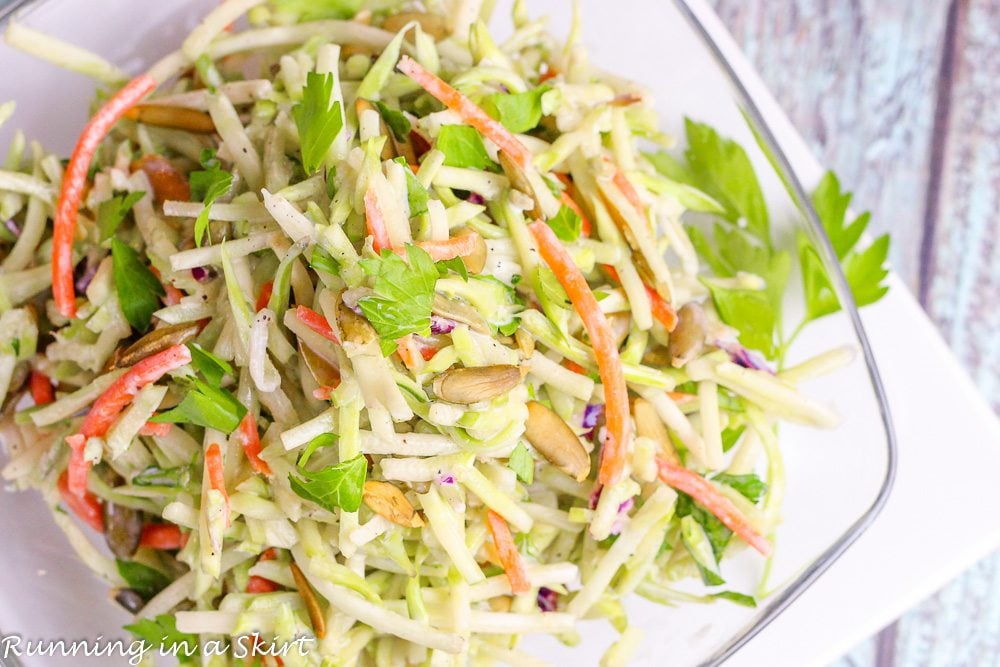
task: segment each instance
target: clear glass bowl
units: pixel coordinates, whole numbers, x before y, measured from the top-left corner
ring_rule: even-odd
[[[806,393],[835,407],[844,420],[838,429],[824,432],[783,424],[780,436],[789,480],[771,581],[777,590],[753,610],[726,603],[664,607],[636,598],[627,603],[630,622],[647,631],[635,665],[717,665],[729,657],[780,613],[796,613],[789,605],[865,530],[886,500],[895,471],[895,447],[887,404],[858,314],[848,294],[839,289],[846,310],[809,326],[789,355],[792,362],[839,345],[850,344],[861,352],[853,364],[832,376],[805,384]],[[671,3],[583,3],[583,35],[593,62],[613,73],[638,81],[654,92],[663,129],[682,137],[683,116],[708,122],[749,149],[762,179],[778,234],[791,243],[797,230],[805,231],[822,248],[827,269],[840,283],[840,273],[798,181],[813,185],[820,176],[817,166],[757,80],[703,0]],[[110,601],[106,586],[75,559],[37,494],[0,495],[0,534],[5,535],[0,572],[0,629],[30,638],[123,637],[127,614]],[[93,50],[132,72],[171,50],[217,0],[175,0],[155,3],[130,0],[100,0],[100,10],[86,0],[19,0],[0,10],[0,22],[17,11],[28,25]],[[17,100],[17,113],[0,132],[0,146],[7,146],[15,127],[51,148],[68,152],[83,123],[94,86],[88,79],[56,68],[0,45],[0,64],[7,76],[0,78],[0,100]],[[579,646],[569,648],[548,637],[528,639],[524,646],[555,664],[593,664],[616,635],[606,622],[587,622]],[[735,590],[752,590],[762,564],[753,554],[743,553],[725,563],[722,572]],[[793,202],[756,145],[744,114],[769,142],[800,196]],[[550,14],[553,33],[566,34],[569,23],[568,3],[561,0],[536,0],[529,4],[535,15]],[[786,301],[787,321],[794,322],[803,307],[801,294],[792,289]],[[498,30],[505,31],[507,2],[501,2],[496,15]],[[76,658],[74,664],[112,665],[114,660]],[[791,160],[780,149],[767,126],[774,126]],[[37,658],[24,661],[30,666],[47,664]]]

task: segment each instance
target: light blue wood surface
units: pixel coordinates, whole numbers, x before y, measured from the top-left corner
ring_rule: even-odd
[[[785,3],[756,0],[712,0],[714,7],[821,160],[840,174],[844,183],[856,192],[855,207],[873,210],[873,229],[890,231],[893,238],[892,262],[939,328],[960,361],[996,409],[1000,409],[1000,71],[1000,0],[795,0]],[[1000,555],[983,562],[840,661],[836,667],[982,667],[1000,664]],[[928,391],[942,391],[929,378]]]

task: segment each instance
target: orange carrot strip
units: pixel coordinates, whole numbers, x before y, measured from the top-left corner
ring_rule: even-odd
[[[482,246],[482,239],[477,233],[469,233],[439,241],[423,241],[416,244],[430,255],[432,260],[439,261],[468,256],[479,250]]]
[[[512,592],[517,595],[530,591],[531,585],[521,555],[518,551],[510,529],[502,516],[492,510],[487,510],[488,527],[490,532],[502,567],[509,580]]]
[[[57,484],[60,496],[71,512],[75,514],[97,532],[103,532],[103,509],[102,504],[98,498],[89,492],[78,494],[71,491],[69,485],[68,472],[64,472],[59,478]]]
[[[579,374],[583,375],[587,375],[587,370],[582,366],[573,361],[568,359],[564,359],[561,364],[567,369]]]
[[[223,496],[225,508],[226,522],[227,526],[230,525],[230,512],[229,499],[225,484],[223,461],[220,447],[218,443],[211,443],[205,452],[205,470],[209,477],[210,488],[217,491]]]
[[[422,367],[421,361],[422,357],[418,347],[414,341],[412,335],[407,335],[397,340],[397,352],[406,368],[410,370],[415,370]]]
[[[373,241],[373,250],[378,254],[384,249],[392,247],[391,240],[385,222],[376,192],[373,188],[369,188],[366,192],[364,197],[366,224],[369,233],[372,237]]]
[[[78,140],[64,173],[53,225],[52,256],[52,276],[53,296],[57,309],[64,317],[74,318],[76,314],[72,256],[73,243],[79,206],[87,183],[87,175],[93,156],[106,135],[127,110],[156,88],[156,81],[150,75],[141,75],[128,83],[105,103],[86,125]]]
[[[157,381],[165,374],[191,362],[190,350],[184,345],[176,345],[138,362],[117,380],[97,398],[84,420],[78,433],[65,439],[72,449],[69,465],[69,488],[80,497],[86,492],[87,486],[86,477],[91,463],[84,459],[83,449],[88,438],[96,436],[103,436],[124,408],[130,403],[141,388]]]
[[[678,317],[675,309],[654,289],[644,282],[643,285],[650,300],[652,315],[658,321],[666,328],[668,332],[672,332],[676,326]],[[605,264],[601,266],[616,282],[621,283],[620,276],[614,266]]]
[[[591,289],[570,255],[549,226],[540,220],[530,224],[530,229],[538,244],[541,256],[553,271],[583,322],[591,341],[605,395],[607,428],[598,479],[601,484],[606,485],[616,482],[623,472],[627,453],[628,422],[629,416],[628,393],[621,362],[614,334]]]
[[[764,556],[770,556],[772,548],[769,542],[754,529],[733,503],[705,478],[688,469],[657,458],[660,479],[669,486],[690,496],[722,522],[728,528]]]
[[[527,168],[531,161],[530,152],[519,140],[500,123],[495,120],[463,94],[407,56],[402,56],[397,68],[472,126],[506,153],[523,169]]]
[[[169,200],[184,201],[190,201],[190,185],[187,177],[168,160],[162,156],[153,154],[145,156],[133,162],[131,166],[133,171],[142,170],[149,180],[153,190],[154,201],[158,203]]]
[[[187,541],[187,535],[181,532],[180,528],[176,525],[172,524],[153,524],[151,523],[144,526],[139,543],[140,547],[162,550],[174,550],[183,548]]]
[[[339,345],[340,341],[334,333],[330,325],[324,316],[317,312],[305,306],[299,305],[296,309],[296,317],[312,330],[331,341]]]
[[[139,434],[143,436],[151,436],[164,437],[169,434],[173,425],[169,423],[163,423],[148,421],[139,429]]]
[[[246,589],[247,593],[255,594],[262,593],[269,593],[278,590],[278,585],[272,581],[256,575],[253,575],[249,577]]]
[[[592,232],[592,225],[589,219],[575,200],[571,197],[567,191],[563,190],[561,196],[561,202],[577,214],[581,220],[581,235],[586,238],[589,238]]]
[[[245,454],[251,467],[256,472],[269,477],[273,474],[270,465],[259,456],[262,450],[257,424],[252,414],[249,410],[242,420],[238,429],[239,437]]]
[[[637,192],[634,187],[624,174],[620,170],[616,170],[612,180],[615,185],[625,196],[641,216],[645,217],[645,208]]]
[[[45,405],[54,401],[54,390],[50,380],[46,375],[36,369],[32,369],[30,373],[30,391],[35,405]]]
[[[273,291],[273,281],[267,281],[262,285],[261,290],[256,302],[255,307],[256,311],[260,311],[267,307]]]

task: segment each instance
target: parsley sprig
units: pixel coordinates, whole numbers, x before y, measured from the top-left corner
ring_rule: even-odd
[[[315,72],[308,72],[302,100],[292,108],[292,114],[299,133],[303,167],[307,174],[312,174],[321,167],[328,152],[343,124],[340,102],[333,100],[333,78],[331,74],[319,74]]]

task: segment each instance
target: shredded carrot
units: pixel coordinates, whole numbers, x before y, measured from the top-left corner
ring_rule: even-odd
[[[163,282],[161,272],[155,267],[151,265],[150,272],[152,273],[159,279],[164,288],[165,294],[162,298],[163,303],[166,305],[175,305],[179,304],[184,293],[169,282]]]
[[[431,259],[435,261],[442,261],[460,257],[466,257],[478,251],[482,246],[482,238],[476,233],[469,233],[439,241],[423,241],[416,244],[430,255]]]
[[[413,335],[407,335],[397,340],[397,352],[407,369],[414,371],[422,367],[422,356],[418,347],[413,339]]]
[[[163,423],[148,421],[139,429],[139,434],[143,436],[148,436],[165,437],[169,434],[173,425],[169,423]]]
[[[312,394],[317,400],[326,401],[330,400],[333,392],[336,388],[331,386],[323,385],[313,390]]]
[[[373,188],[369,188],[364,195],[365,215],[368,232],[372,237],[373,243],[373,250],[378,254],[384,249],[393,247],[378,199],[376,192]]]
[[[273,281],[267,281],[261,286],[261,291],[257,299],[255,306],[256,311],[260,311],[267,307],[273,291]]]
[[[615,185],[625,196],[640,215],[645,216],[645,208],[637,192],[634,187],[624,174],[620,170],[616,170],[612,180]]]
[[[494,543],[499,561],[510,583],[512,592],[517,595],[530,591],[531,587],[530,581],[527,575],[523,560],[517,548],[511,532],[506,522],[502,516],[492,510],[487,510],[488,527]]]
[[[538,83],[541,84],[559,75],[559,70],[555,68],[548,64],[547,70],[539,76]]]
[[[38,406],[54,402],[54,390],[50,380],[45,374],[33,368],[30,373],[30,390],[34,404]]]
[[[549,226],[541,221],[536,221],[529,226],[538,244],[541,256],[553,271],[583,322],[590,339],[605,395],[607,428],[598,479],[601,484],[606,485],[616,482],[623,472],[628,448],[628,433],[629,415],[628,392],[614,334],[593,293],[581,272]]]
[[[567,174],[557,172],[556,175],[565,187],[561,194],[561,199],[562,203],[571,209],[581,218],[581,235],[589,238],[592,232],[592,223],[571,194],[570,189],[574,187],[572,179]]]
[[[305,306],[299,305],[296,309],[296,317],[308,327],[317,333],[331,341],[339,345],[340,341],[335,334],[325,317],[319,313]]]
[[[587,370],[582,366],[573,361],[568,359],[564,359],[561,364],[567,369],[579,374],[583,375],[587,375]]]
[[[668,391],[667,394],[669,398],[675,402],[682,403],[689,402],[696,399],[698,397],[695,395],[682,392]]]
[[[668,332],[672,332],[676,326],[678,319],[676,311],[657,291],[644,282],[642,283],[650,300],[651,308],[653,317],[664,326]],[[602,267],[616,282],[621,283],[620,275],[613,265],[602,265]]]
[[[262,448],[259,436],[257,424],[252,413],[248,411],[240,423],[238,430],[240,440],[245,454],[251,467],[256,472],[269,477],[273,474],[270,465],[260,457]]]
[[[146,385],[156,382],[165,374],[191,362],[190,350],[184,345],[176,345],[140,361],[119,378],[96,399],[84,420],[78,433],[67,437],[66,441],[72,449],[69,465],[69,488],[75,493],[81,496],[86,492],[87,486],[86,477],[91,464],[84,459],[84,447],[88,438],[104,435],[124,408],[131,402],[138,391]]]
[[[209,482],[210,488],[217,491],[223,496],[225,508],[226,526],[230,525],[230,510],[229,499],[225,484],[223,463],[221,449],[218,443],[211,443],[205,452],[205,470],[209,477]]]
[[[669,486],[690,496],[718,519],[728,528],[764,556],[770,556],[772,548],[769,542],[752,527],[747,519],[740,512],[735,505],[705,478],[686,468],[658,458],[659,479]]]
[[[181,532],[180,528],[176,525],[167,523],[161,524],[151,523],[144,526],[139,544],[141,547],[160,550],[174,550],[182,548],[187,543],[188,535]]]
[[[96,531],[103,532],[103,509],[101,501],[89,491],[81,495],[71,491],[69,485],[68,472],[64,472],[58,479],[57,486],[63,501],[72,512]]]
[[[437,353],[439,349],[435,347],[427,345],[418,344],[419,349],[421,357],[426,361],[430,361]]]
[[[518,139],[499,122],[494,119],[460,92],[407,56],[403,56],[400,60],[397,68],[477,130],[486,138],[490,140],[508,155],[523,169],[528,168],[531,161],[530,152]]]
[[[278,590],[278,585],[272,581],[260,576],[253,575],[249,577],[246,589],[247,593],[255,594],[262,593],[269,593]]]
[[[76,312],[72,255],[78,209],[87,183],[87,175],[93,157],[105,136],[128,109],[156,88],[156,81],[150,76],[144,74],[132,80],[107,101],[86,125],[79,138],[65,170],[54,217],[52,245],[52,280],[53,296],[57,309],[64,317],[75,318]]]

